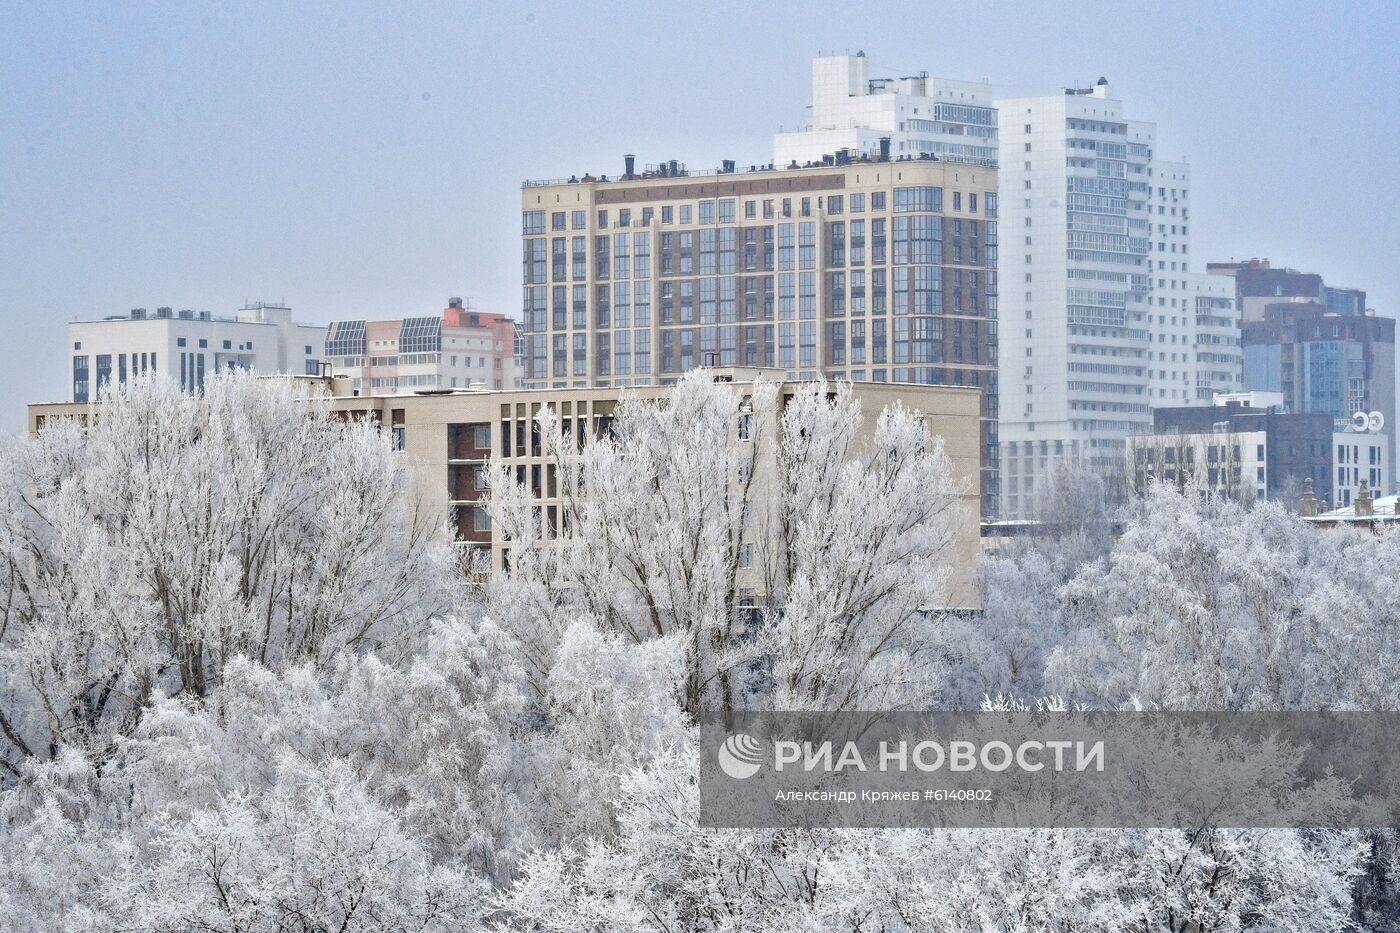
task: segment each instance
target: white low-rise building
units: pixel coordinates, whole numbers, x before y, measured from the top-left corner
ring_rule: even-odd
[[[159,372],[178,382],[184,390],[196,393],[215,372],[226,369],[246,369],[265,374],[318,374],[325,344],[326,326],[295,323],[287,306],[258,302],[242,307],[234,317],[216,317],[209,312],[158,308],[152,314],[142,307],[98,321],[72,322],[69,327],[72,402],[95,401],[100,386],[111,381],[122,383],[141,374]]]

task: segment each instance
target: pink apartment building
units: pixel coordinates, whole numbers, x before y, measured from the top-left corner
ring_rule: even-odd
[[[516,322],[503,314],[470,310],[454,297],[440,315],[386,320],[344,320],[331,323],[327,336],[325,356],[335,374],[349,377],[356,392],[365,395],[396,395],[418,391],[478,387],[496,390],[517,388],[518,382]]]

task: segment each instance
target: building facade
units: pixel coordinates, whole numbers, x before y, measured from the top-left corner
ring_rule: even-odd
[[[1333,461],[1333,504],[1337,507],[1351,507],[1362,490],[1363,483],[1370,493],[1377,495],[1393,488],[1389,434],[1360,428],[1348,431],[1334,432],[1332,441]]]
[[[813,59],[810,118],[806,128],[774,135],[774,161],[777,166],[795,167],[821,161],[824,156],[844,151],[854,156],[878,156],[886,145],[891,158],[923,157],[993,167],[998,159],[996,114],[990,84],[929,77],[926,71],[909,77],[871,79],[868,60],[863,54],[824,56]]]
[[[387,320],[344,320],[332,322],[328,330],[326,357],[334,374],[347,376],[360,394],[393,395],[423,389],[445,389],[478,386],[494,389],[516,388],[519,381],[516,356],[516,322],[502,314],[465,309],[461,298],[452,298],[441,315]]]
[[[507,565],[511,543],[495,532],[484,504],[486,467],[493,456],[515,472],[518,481],[529,485],[539,505],[543,533],[550,538],[561,535],[564,493],[550,458],[544,457],[534,419],[543,407],[552,409],[581,438],[605,433],[623,392],[664,399],[670,389],[656,385],[638,388],[574,387],[537,390],[432,390],[397,396],[356,395],[347,378],[307,380],[308,392],[332,393],[331,408],[345,417],[380,423],[409,461],[414,492],[426,506],[453,516],[451,531],[463,546],[480,550],[497,572]],[[980,471],[980,393],[975,389],[938,386],[902,386],[861,383],[853,389],[867,415],[857,438],[858,447],[872,440],[877,413],[897,402],[920,412],[931,434],[942,437],[954,478],[968,489],[954,529],[952,606],[973,609],[981,605],[976,580],[980,512],[975,480]],[[36,433],[57,417],[87,418],[90,406],[61,403],[29,405],[29,430]],[[716,368],[715,376],[742,391],[761,375],[773,378],[779,374],[734,368]],[[777,461],[756,458],[750,496],[764,495]],[[731,443],[747,444],[757,432],[736,421]],[[795,385],[779,385],[779,399],[791,397]],[[757,590],[762,586],[755,570],[746,583]],[[776,436],[776,425],[766,425],[766,436]]]
[[[1150,479],[1184,485],[1191,482],[1237,500],[1279,499],[1294,508],[1307,480],[1311,480],[1317,498],[1336,502],[1334,480],[1345,479],[1340,488],[1354,492],[1358,487],[1349,470],[1345,478],[1333,472],[1334,420],[1322,415],[1285,412],[1278,393],[1250,392],[1219,396],[1213,405],[1154,408],[1152,430],[1129,437],[1125,456],[1134,485],[1141,490]],[[1345,454],[1338,446],[1338,458],[1351,455],[1349,446]]]
[[[682,372],[700,365],[761,367],[789,381],[826,377],[860,382],[967,386],[982,389],[983,511],[997,509],[997,183],[994,169],[948,162],[842,155],[813,168],[735,171],[733,162],[717,173],[691,173],[674,161],[636,172],[630,156],[622,176],[525,183],[522,189],[524,388],[618,387],[673,382]]]
[[[259,302],[246,305],[232,317],[216,317],[210,313],[160,307],[150,314],[142,307],[98,321],[74,322],[69,325],[70,361],[72,375],[70,400],[78,402],[94,401],[101,386],[112,381],[122,383],[141,374],[160,373],[178,382],[185,391],[197,392],[216,371],[237,368],[268,374],[317,374],[326,339],[326,326],[295,323],[287,306]]]

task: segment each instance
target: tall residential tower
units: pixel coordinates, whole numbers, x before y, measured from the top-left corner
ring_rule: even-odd
[[[980,165],[842,154],[825,156],[814,168],[759,167],[739,172],[731,161],[718,172],[691,172],[675,161],[638,170],[630,156],[622,175],[527,183],[522,187],[524,388],[550,388],[666,384],[699,365],[757,367],[787,381],[827,376],[860,382],[962,385],[983,388],[981,484],[984,514],[995,514],[997,489],[996,466],[996,171]]]
[[[1151,431],[1152,408],[1211,404],[1215,393],[1238,390],[1241,382],[1241,350],[1233,296],[1212,277],[1190,271],[1191,200],[1188,165],[1155,159],[1155,124],[1131,120],[1102,77],[1094,86],[1052,95],[998,100],[1002,230],[1001,429],[1005,516],[1027,516],[1034,510],[1038,486],[1052,461],[1069,458],[1108,471],[1123,467],[1126,437]]]

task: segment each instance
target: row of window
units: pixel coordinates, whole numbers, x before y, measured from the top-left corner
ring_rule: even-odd
[[[895,315],[945,313],[996,316],[995,274],[959,269],[945,271],[941,266],[919,265],[881,269],[826,273],[826,316],[884,315],[889,310]],[[818,309],[817,272],[805,272],[758,276],[729,276],[659,282],[657,290],[660,323],[733,323],[739,320],[768,320],[777,319],[815,319]],[[529,334],[555,330],[642,326],[652,324],[652,295],[651,286],[623,282],[593,285],[591,307],[589,285],[525,287],[523,329]]]
[[[667,276],[679,274],[724,275],[740,272],[817,269],[817,223],[776,224],[776,242],[774,227],[743,228],[741,260],[739,228],[725,227],[697,232],[661,233],[658,242],[660,275]],[[985,249],[982,237],[984,224],[953,218],[948,224],[938,215],[917,214],[894,217],[892,258],[895,265],[941,263],[960,265],[996,264],[996,224],[985,223]],[[586,237],[572,237],[572,250],[565,238],[555,238],[549,246],[552,263],[546,263],[546,241],[542,238],[524,240],[524,281],[526,285],[586,279],[590,270]],[[871,220],[868,251],[865,220],[829,223],[825,265],[838,267],[871,264],[884,265],[889,257],[886,220]],[[595,278],[649,279],[652,272],[649,234],[595,236],[592,270]],[[1096,240],[1074,245],[1101,246]]]
[[[731,224],[736,222],[736,199],[699,200],[694,210],[690,204],[660,206],[661,223],[688,225],[698,216],[699,225]],[[534,236],[546,233],[546,214],[549,213],[548,231],[582,230],[587,228],[587,216],[584,210],[560,211],[531,210],[522,212],[522,236]],[[894,188],[894,211],[943,211],[943,189],[937,185]],[[766,218],[794,216],[794,198],[743,201],[744,219]],[[830,215],[865,212],[867,208],[867,193],[854,192],[847,195],[832,195],[817,198],[817,207]],[[616,228],[633,227],[634,208],[619,208],[614,217],[608,209],[597,209],[595,220],[597,229],[608,229],[612,219]],[[869,211],[887,210],[887,191],[869,192]],[[997,209],[996,192],[985,192],[980,196],[986,217],[995,217]],[[797,216],[812,217],[812,197],[797,198]],[[655,207],[640,208],[639,226],[651,226],[655,217]],[[977,214],[979,205],[979,193],[969,191],[966,195],[967,212]],[[964,193],[956,190],[952,195],[952,211],[963,212]]]
[[[983,332],[976,321],[953,321],[949,324],[934,316],[869,321],[835,322],[826,325],[826,364],[838,366],[872,363],[922,363],[995,364],[994,331]],[[660,333],[660,373],[682,372],[698,365],[727,365],[795,367],[817,365],[817,322],[798,322],[773,325],[737,326],[727,325],[667,330]],[[653,333],[647,330],[594,333],[591,345],[587,334],[555,334],[546,345],[544,336],[532,337],[526,364],[526,379],[597,375],[651,374]],[[984,335],[989,342],[985,348],[981,342]]]

